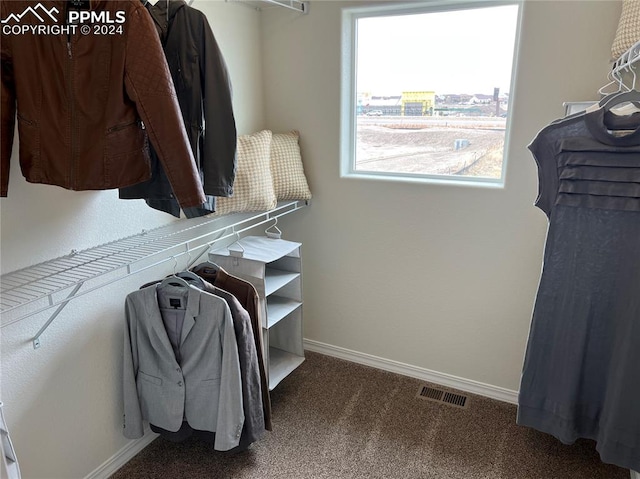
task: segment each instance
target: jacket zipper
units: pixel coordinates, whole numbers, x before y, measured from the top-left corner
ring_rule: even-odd
[[[72,190],[76,190],[75,179],[75,165],[76,161],[75,154],[75,137],[74,133],[75,119],[75,113],[73,89],[73,66],[72,43],[71,32],[69,31],[67,35],[68,69],[68,82],[70,106],[70,129],[71,155],[70,178],[70,187]]]

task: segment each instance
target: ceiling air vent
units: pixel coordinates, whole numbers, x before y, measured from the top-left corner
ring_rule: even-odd
[[[418,398],[441,403],[460,408],[467,408],[468,404],[468,397],[464,395],[448,392],[428,386],[422,385],[419,389],[417,396]]]

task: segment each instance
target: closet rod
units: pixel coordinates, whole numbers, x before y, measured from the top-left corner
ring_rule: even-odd
[[[0,303],[2,315],[2,328],[54,307],[59,306],[32,340],[34,347],[39,347],[41,335],[65,306],[73,300],[132,275],[188,254],[190,263],[195,262],[215,243],[246,232],[270,221],[298,210],[308,205],[308,201],[287,201],[279,203],[273,210],[185,220],[119,240],[48,261],[0,276]],[[152,257],[163,254],[168,255],[159,260]],[[7,319],[7,313],[21,313]],[[198,253],[196,259],[192,260],[194,251]],[[31,306],[31,310],[23,311],[27,306]],[[91,286],[80,291],[84,285]],[[187,227],[176,229],[187,223]]]

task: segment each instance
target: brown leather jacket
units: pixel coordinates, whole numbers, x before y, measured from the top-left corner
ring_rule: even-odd
[[[1,1],[1,55],[2,95],[1,196],[7,196],[11,152],[17,103],[20,166],[27,181],[55,185],[74,190],[104,190],[136,184],[150,178],[149,139],[157,151],[178,200],[183,207],[198,206],[206,201],[182,118],[173,84],[157,33],[148,12],[139,0],[90,0],[91,12],[102,15],[80,24],[67,24],[67,1],[57,0],[25,1]],[[39,30],[23,31],[26,25]]]

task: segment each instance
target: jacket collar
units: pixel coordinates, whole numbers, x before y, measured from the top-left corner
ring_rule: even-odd
[[[144,0],[142,0],[155,22],[162,26],[163,25],[167,26],[171,24],[177,12],[181,9],[187,6],[186,2],[183,0],[160,0],[154,5]],[[167,13],[167,3],[168,5],[168,16]]]

